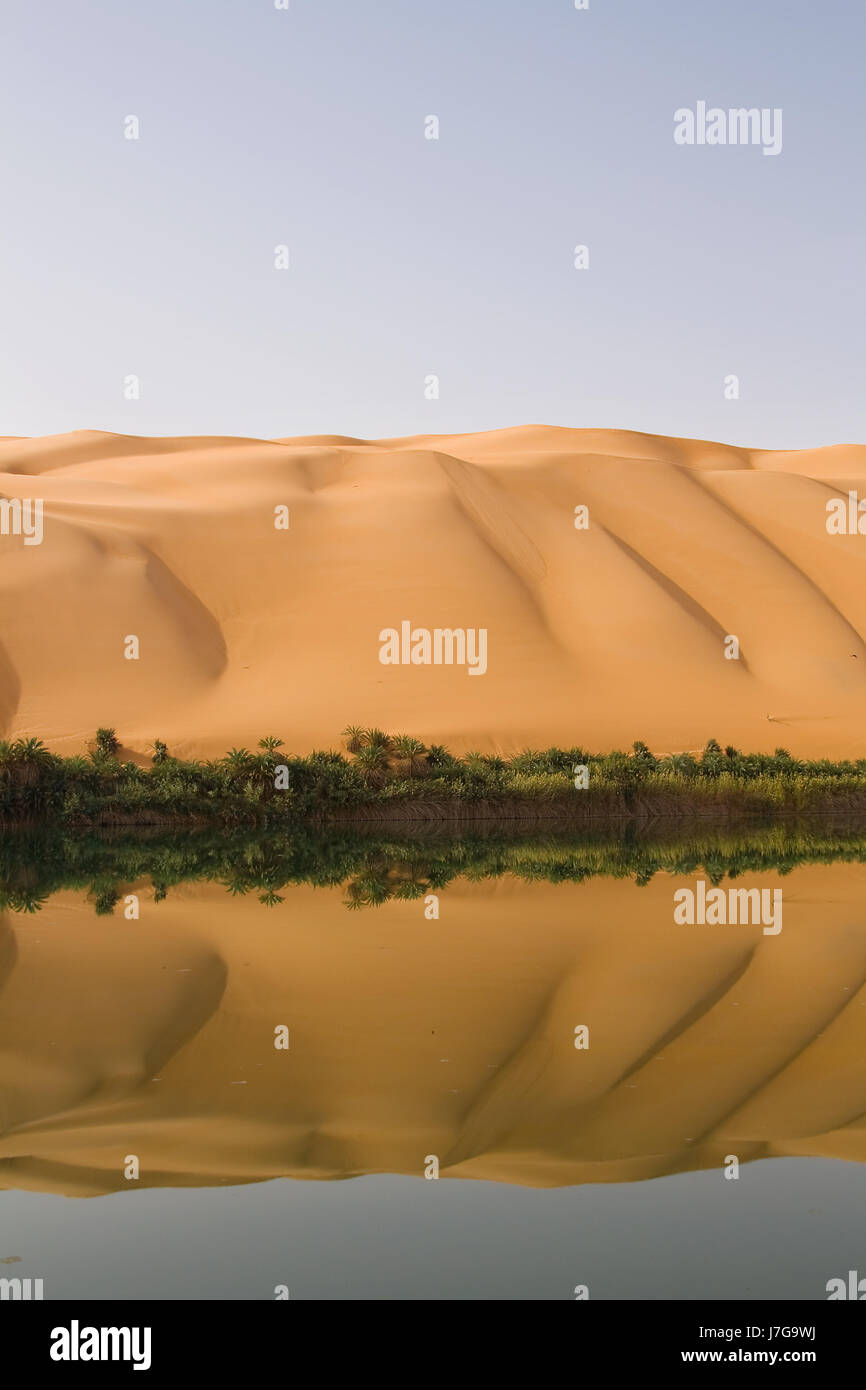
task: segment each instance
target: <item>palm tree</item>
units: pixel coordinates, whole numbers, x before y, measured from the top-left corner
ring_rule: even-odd
[[[254,759],[254,755],[248,750],[244,748],[233,748],[221,759],[222,763],[228,767],[234,772],[242,772],[249,769]]]
[[[362,738],[362,744],[364,748],[375,749],[379,749],[387,753],[391,751],[392,744],[392,740],[390,736],[379,728],[374,727],[364,730]]]
[[[54,757],[41,741],[35,738],[20,738],[11,745],[11,763],[14,779],[19,785],[32,786],[39,782],[40,771],[54,763]]]
[[[365,783],[372,788],[380,788],[386,783],[388,772],[388,759],[386,751],[382,747],[368,746],[361,749],[356,758],[355,765],[360,772]]]
[[[266,736],[259,740],[258,747],[271,755],[284,746],[284,741],[278,737],[272,736]]]
[[[392,751],[404,766],[406,771],[410,777],[426,766],[427,751],[425,745],[419,740],[406,734],[392,738]]]
[[[342,737],[344,738],[347,751],[354,754],[358,753],[364,745],[364,735],[365,731],[362,727],[354,725],[348,725],[342,732]]]
[[[81,755],[73,755],[63,760],[63,769],[64,775],[67,781],[79,778],[92,768],[92,761]]]
[[[444,745],[440,745],[432,744],[429,750],[429,766],[437,771],[447,769],[452,770],[459,765],[458,761],[448,750]]]
[[[495,754],[484,755],[483,761],[486,768],[493,773],[502,773],[508,771],[508,763],[506,759],[499,755]]]
[[[277,762],[278,751],[283,746],[283,740],[274,736],[266,736],[259,740],[258,747],[263,750],[259,755],[251,760],[251,769],[254,768],[257,778],[261,778],[261,784],[264,796],[270,797],[274,790],[274,775]]]
[[[53,756],[41,740],[32,737],[27,739],[19,738],[12,746],[12,751],[17,759],[24,757],[30,760],[44,763],[52,760]]]
[[[110,727],[102,727],[97,729],[96,734],[96,744],[98,750],[108,756],[115,756],[120,749],[121,745],[116,735],[115,729]]]
[[[483,773],[485,769],[485,763],[484,756],[479,750],[469,750],[463,756],[463,761],[469,770],[475,773]]]
[[[657,761],[646,743],[640,740],[633,742],[633,759],[649,768],[654,768]],[[582,758],[577,760],[585,763],[586,759]]]

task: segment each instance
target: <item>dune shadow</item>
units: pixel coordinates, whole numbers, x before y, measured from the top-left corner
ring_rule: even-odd
[[[21,694],[21,682],[17,671],[2,643],[0,643],[0,733],[7,734],[19,705]]]

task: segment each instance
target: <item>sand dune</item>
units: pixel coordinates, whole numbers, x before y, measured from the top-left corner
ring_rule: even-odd
[[[276,908],[229,896],[216,886],[175,890],[158,906],[143,888],[141,921],[101,918],[76,894],[60,894],[36,917],[8,917],[0,929],[0,1186],[83,1195],[130,1189],[121,1169],[128,1153],[139,1156],[144,1186],[205,1185],[281,1177],[332,1179],[372,1172],[423,1173],[428,1154],[438,1155],[443,1175],[542,1186],[637,1179],[777,1155],[818,1155],[866,1162],[866,931],[864,866],[840,865],[750,877],[750,887],[784,887],[784,929],[773,938],[752,927],[682,927],[672,923],[673,879],[659,875],[645,888],[612,879],[578,885],[455,883],[442,895],[439,921],[425,921],[422,902],[393,902],[361,916],[346,911],[340,891],[290,887]],[[274,1050],[274,1028],[290,1028],[290,1050]],[[589,1027],[589,1050],[574,1049],[574,1028]]]
[[[98,724],[113,724],[127,747],[144,750],[158,735],[179,753],[213,753],[276,732],[296,751],[335,746],[345,723],[372,723],[454,746],[512,751],[524,745],[628,746],[639,737],[659,751],[700,747],[710,735],[753,749],[784,746],[801,755],[866,754],[866,536],[827,534],[826,500],[866,486],[866,446],[775,453],[636,433],[530,426],[481,434],[364,441],[334,435],[275,441],[221,438],[149,439],[85,432],[50,438],[0,440],[0,497],[44,499],[44,543],[27,547],[19,535],[0,535],[0,735],[36,734],[61,751],[80,749]],[[406,620],[418,627],[487,628],[489,668],[479,680],[460,667],[381,665],[379,632]],[[124,638],[140,638],[140,661],[124,660]],[[726,635],[739,637],[740,660],[724,659]],[[290,529],[274,529],[276,506],[290,508]],[[574,511],[589,507],[589,530],[575,530]]]

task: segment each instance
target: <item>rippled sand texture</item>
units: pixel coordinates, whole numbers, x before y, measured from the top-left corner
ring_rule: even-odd
[[[140,922],[96,917],[81,896],[61,895],[36,916],[4,919],[0,948],[0,1185],[81,1195],[130,1189],[121,1171],[127,1154],[139,1155],[142,1185],[208,1185],[285,1176],[323,1180],[380,1171],[422,1175],[428,1154],[440,1157],[442,1175],[540,1186],[629,1180],[772,1155],[819,1155],[866,1161],[866,868],[844,866],[749,878],[749,885],[784,889],[784,926],[777,938],[747,926],[674,926],[672,878],[658,877],[646,888],[606,879],[580,885],[457,884],[442,894],[440,921],[425,921],[421,901],[350,914],[339,891],[292,887],[274,909],[212,887],[174,891],[158,906],[144,894]],[[591,1032],[588,1051],[574,1049],[574,1028],[585,1023]],[[274,1050],[274,1028],[290,1028],[290,1051]]]
[[[159,735],[179,754],[214,753],[276,732],[296,751],[335,746],[346,723],[374,724],[454,746],[512,751],[526,744],[625,748],[641,737],[659,751],[701,747],[710,735],[753,749],[784,746],[801,755],[866,754],[866,536],[828,536],[826,502],[854,487],[866,495],[866,446],[772,453],[633,433],[531,426],[467,436],[431,436],[371,442],[333,436],[279,441],[211,438],[149,439],[85,432],[50,438],[0,441],[0,495],[45,499],[45,537],[41,547],[0,536],[0,735],[37,734],[62,752],[81,748],[99,724],[112,724],[130,749],[143,750]],[[461,668],[380,665],[379,632],[405,620],[418,627],[488,628],[488,672],[478,679]],[[124,637],[139,636],[141,660],[123,660]],[[290,507],[290,530],[274,529],[274,507]],[[740,639],[740,661],[723,659],[727,634]],[[575,530],[574,510],[589,506],[590,530]]]

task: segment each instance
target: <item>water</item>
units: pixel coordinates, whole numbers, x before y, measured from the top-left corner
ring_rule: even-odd
[[[766,855],[735,886],[783,890],[783,930],[770,936],[758,925],[677,925],[673,891],[707,876],[701,863],[639,884],[611,874],[611,851],[585,851],[593,876],[561,883],[562,846],[519,850],[519,872],[477,879],[442,874],[440,851],[399,861],[376,845],[349,874],[309,861],[286,883],[267,847],[234,846],[233,891],[205,877],[169,883],[162,848],[156,888],[116,847],[94,867],[84,849],[65,847],[62,859],[2,860],[7,909],[0,919],[0,1261],[0,1277],[43,1278],[46,1298],[272,1298],[280,1285],[294,1298],[570,1299],[582,1284],[593,1299],[826,1298],[826,1281],[866,1267],[866,867],[848,847],[780,874]],[[727,844],[700,853],[716,878],[745,851]]]

